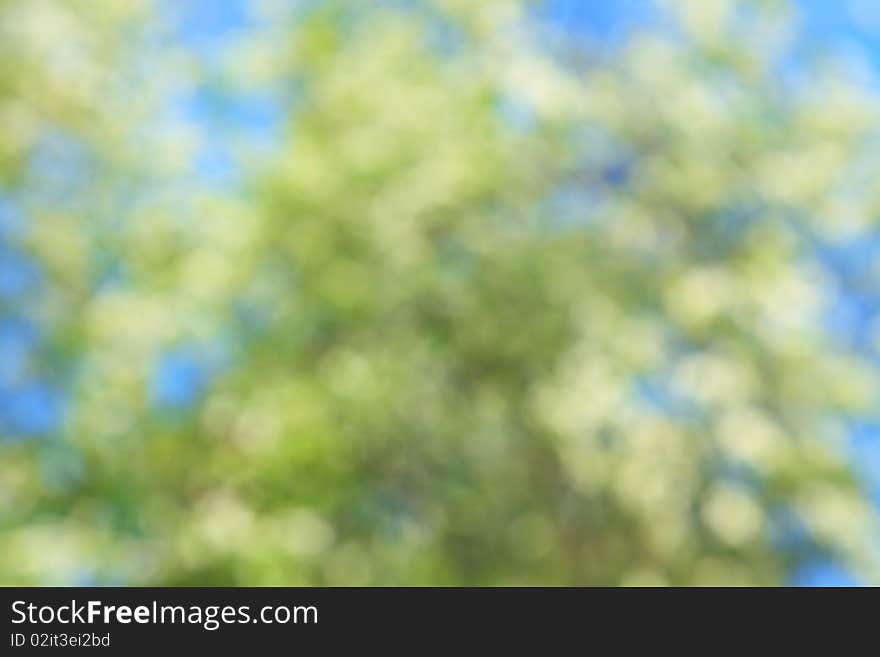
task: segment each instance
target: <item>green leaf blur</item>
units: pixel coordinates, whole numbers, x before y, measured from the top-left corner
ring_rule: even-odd
[[[391,2],[258,3],[260,19],[211,68],[172,43],[162,10],[148,2],[0,0],[0,192],[26,208],[29,224],[14,240],[44,271],[42,287],[13,310],[40,326],[46,341],[31,368],[63,387],[69,398],[61,425],[46,437],[0,436],[0,582],[7,584],[295,585],[780,584],[811,559],[832,558],[870,582],[880,582],[877,514],[845,453],[846,419],[871,416],[878,401],[878,371],[869,358],[837,341],[824,320],[835,283],[814,248],[871,230],[878,215],[878,95],[852,81],[843,64],[818,58],[796,74],[785,69],[798,30],[795,12],[786,2],[676,1],[662,5],[671,27],[640,30],[608,52],[569,43],[538,22],[529,4],[510,0]],[[200,83],[232,97],[270,88],[282,98],[282,135],[263,152],[243,137],[233,145],[241,182],[209,185],[193,166],[200,150],[222,136],[161,118],[169,98]],[[165,353],[190,346],[223,351],[222,362],[191,403],[171,407],[156,402],[155,371]],[[69,141],[82,155],[71,170],[33,167],[34,156],[52,139]],[[47,194],[59,174],[68,183],[62,196]]]

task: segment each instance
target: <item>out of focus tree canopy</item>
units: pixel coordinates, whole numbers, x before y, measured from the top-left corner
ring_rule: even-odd
[[[834,558],[870,581],[880,581],[880,546],[875,513],[843,450],[848,419],[870,416],[878,401],[878,372],[871,357],[838,341],[824,318],[836,284],[821,256],[823,246],[867,233],[878,216],[877,96],[850,80],[842,64],[799,59],[796,14],[786,2],[678,1],[663,4],[664,21],[604,51],[567,41],[538,21],[532,5],[511,0],[260,4],[254,23],[211,67],[174,49],[158,8],[142,3],[1,0],[0,10],[0,199],[27,218],[3,251],[37,264],[41,282],[1,310],[37,328],[41,344],[13,379],[47,381],[64,392],[60,425],[39,435],[0,424],[0,581],[10,583],[259,584],[775,584],[816,558]],[[167,117],[180,89],[199,84],[223,98],[272,91],[284,118],[271,149],[259,156],[238,143],[241,181],[206,183],[193,163],[214,138]]]

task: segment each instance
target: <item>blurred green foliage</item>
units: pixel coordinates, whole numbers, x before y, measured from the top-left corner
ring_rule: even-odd
[[[28,211],[29,225],[17,240],[45,270],[44,288],[20,308],[47,333],[43,371],[65,385],[71,398],[58,436],[0,438],[0,581],[6,583],[261,584],[775,584],[816,556],[833,555],[869,581],[879,581],[876,516],[843,455],[844,419],[871,413],[878,399],[878,372],[867,360],[835,343],[822,318],[834,286],[812,247],[864,231],[878,214],[877,100],[827,61],[795,74],[785,68],[796,26],[790,6],[780,2],[684,1],[664,4],[672,28],[639,32],[608,55],[548,39],[522,3],[505,0],[375,3],[328,1],[294,8],[263,2],[261,27],[242,37],[213,74],[162,39],[161,12],[147,3],[2,0],[0,9],[0,181]],[[270,156],[239,155],[248,175],[242,187],[203,184],[192,169],[203,136],[156,119],[169,96],[207,78],[233,95],[263,88],[287,90],[283,136]],[[221,350],[222,362],[194,403],[168,407],[155,397],[157,363],[173,349]],[[54,134],[82,149],[73,186],[59,200],[46,197],[45,171],[27,169],[37,147]]]

